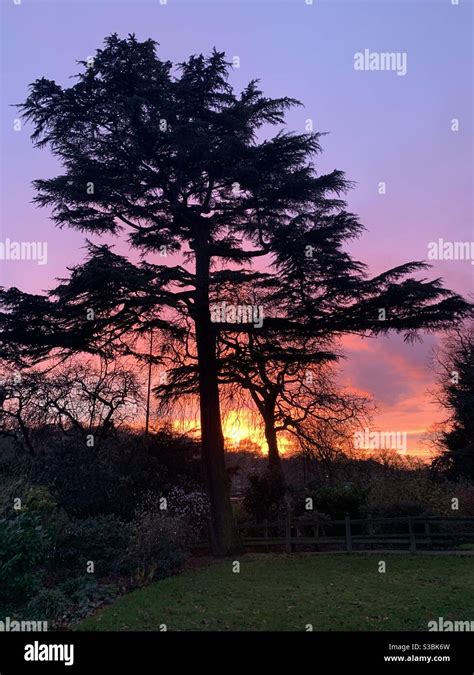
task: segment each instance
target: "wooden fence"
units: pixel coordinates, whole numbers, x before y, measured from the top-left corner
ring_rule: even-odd
[[[394,550],[408,550],[415,553],[417,549],[431,550],[453,550],[464,544],[474,544],[474,517],[409,517],[385,518],[369,517],[362,519],[356,519],[346,516],[344,520],[334,520],[305,517],[293,517],[289,512],[285,519],[279,521],[247,522],[240,525],[240,531],[243,542],[247,547],[262,546],[267,547],[284,546],[289,553],[299,548],[306,550],[344,550],[348,551],[377,549]]]

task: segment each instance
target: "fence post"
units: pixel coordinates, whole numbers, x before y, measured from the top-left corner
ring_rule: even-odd
[[[372,515],[370,514],[368,514],[367,518],[368,524],[367,522],[368,535],[371,536],[373,535],[374,531],[372,519]]]
[[[351,533],[350,516],[346,514],[345,519],[345,533],[346,545],[346,549],[349,553],[352,552],[352,537]]]
[[[414,553],[415,551],[416,553],[416,541],[414,528],[413,523],[411,516],[408,516],[408,523],[410,542],[410,551]]]
[[[430,549],[432,548],[431,541],[431,535],[430,526],[429,522],[425,522],[424,526],[427,548]]]
[[[291,553],[292,551],[291,540],[291,514],[289,510],[289,508],[286,513],[286,521],[285,525],[286,533],[286,547],[287,553]]]

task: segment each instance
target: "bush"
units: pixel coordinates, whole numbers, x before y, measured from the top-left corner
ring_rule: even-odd
[[[432,514],[425,504],[407,499],[405,500],[401,499],[394,503],[387,503],[386,505],[382,505],[377,509],[376,516],[383,518],[393,518],[409,516],[415,517],[428,516],[432,515]]]
[[[244,500],[244,509],[258,522],[266,519],[271,520],[277,517],[284,505],[285,488],[280,480],[276,480],[270,473],[266,473],[261,476],[256,474],[249,476],[249,485],[245,493]]]
[[[14,499],[22,496],[26,482],[24,479],[13,477],[8,477],[0,473],[0,517],[7,517],[12,514],[13,511]]]
[[[156,579],[168,576],[178,571],[184,564],[187,554],[187,542],[189,534],[188,528],[181,518],[165,514],[157,510],[138,512],[135,522],[131,523],[128,549],[122,560],[122,570],[130,575],[132,585],[144,585]]]
[[[114,514],[125,520],[131,520],[142,495],[151,492],[157,492],[161,495],[167,494],[174,485],[189,482],[198,483],[200,475],[195,443],[181,439],[173,434],[162,432],[148,437],[139,434],[117,433],[116,438],[107,439],[97,448],[90,448],[84,445],[83,439],[70,438],[65,440],[52,434],[46,439],[44,453],[33,460],[31,474],[34,481],[48,486],[59,504],[63,507],[70,517],[83,518]]]
[[[44,575],[48,560],[49,539],[39,521],[27,513],[21,512],[17,515],[0,519],[0,604],[3,608],[20,606],[37,591]]]
[[[48,622],[48,628],[61,626],[64,622],[67,611],[70,606],[70,602],[63,590],[57,587],[55,588],[41,588],[38,592],[28,604],[27,609],[28,618],[31,619]]]
[[[194,541],[199,541],[206,537],[209,512],[209,502],[207,494],[193,486],[187,486],[187,489],[181,486],[174,486],[166,495],[166,497],[155,492],[148,492],[142,496],[138,505],[135,510],[135,514],[142,513],[148,513],[156,511],[165,512],[171,516],[180,518],[186,525],[186,530],[191,533]]]
[[[458,516],[463,516],[474,517],[474,483],[470,483],[466,481],[450,484],[449,504],[450,506],[451,515]],[[459,510],[451,510],[451,500],[457,497],[459,505]]]
[[[130,443],[109,442],[98,451],[94,448],[89,448],[76,441],[71,441],[66,447],[53,443],[47,451],[47,459],[37,461],[34,468],[35,479],[50,486],[53,493],[70,517],[83,519],[100,515],[115,514],[125,519],[131,517],[139,494],[154,484],[166,484],[166,469],[159,463],[158,459],[143,451],[141,447],[135,448],[130,439]]]
[[[431,479],[430,473],[425,469],[417,469],[409,471],[388,470],[384,473],[375,477],[371,480],[367,508],[368,513],[382,517],[414,516],[457,515],[456,512],[451,511],[451,501],[450,497],[451,487],[447,481],[435,482]]]
[[[180,487],[176,486],[170,492],[168,498],[168,509],[171,515],[180,517],[193,532],[196,539],[203,535],[206,530],[209,514],[209,501],[206,493],[196,489],[187,491]]]
[[[65,528],[58,542],[55,562],[62,567],[62,571],[84,574],[87,570],[86,566],[89,560],[94,563],[94,571],[100,577],[112,575],[117,571],[120,560],[127,546],[129,536],[128,525],[115,516],[108,515],[80,520],[72,520]]]
[[[67,617],[68,623],[79,621],[104,604],[111,601],[118,593],[117,587],[109,584],[105,585],[101,584],[92,576],[81,576],[64,582],[60,585],[60,589],[70,601],[70,605],[67,612]]]
[[[339,485],[329,486],[313,486],[309,485],[298,497],[295,501],[295,511],[296,515],[312,513],[305,510],[305,500],[310,497],[313,501],[313,512],[319,512],[328,516],[332,519],[342,519],[346,515],[353,517],[358,517],[362,515],[365,509],[367,498],[367,489],[361,487],[351,483],[344,483]]]
[[[38,520],[53,545],[54,546],[60,534],[68,524],[69,520],[65,511],[59,508],[55,500],[46,486],[38,485],[27,485],[22,494],[24,495],[22,507],[28,514]]]
[[[27,607],[28,617],[39,620],[46,620],[55,629],[81,620],[93,611],[112,599],[116,595],[117,591],[116,587],[100,585],[94,577],[88,576],[82,576],[65,581],[54,588],[42,588]]]

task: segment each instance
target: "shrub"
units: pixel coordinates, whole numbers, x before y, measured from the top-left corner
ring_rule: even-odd
[[[69,520],[65,511],[59,508],[55,500],[46,486],[38,485],[29,485],[25,487],[22,508],[32,517],[38,520],[53,545],[54,546],[60,534],[68,524]]]
[[[13,511],[14,498],[20,497],[23,492],[26,481],[15,477],[7,477],[1,473],[0,478],[0,517],[7,517],[11,515]]]
[[[451,515],[458,516],[474,516],[474,483],[470,483],[466,481],[453,484],[451,482],[450,487],[449,502]],[[459,503],[459,510],[451,510],[451,501],[453,498],[457,498]]]
[[[57,587],[55,588],[41,588],[31,601],[28,604],[26,611],[29,620],[31,619],[48,622],[48,628],[61,626],[65,622],[65,618],[70,602],[63,590]]]
[[[44,452],[34,460],[31,472],[34,481],[48,486],[54,496],[70,517],[84,518],[113,513],[124,520],[130,520],[143,494],[158,491],[160,495],[167,494],[174,485],[189,481],[197,484],[200,475],[195,443],[164,432],[145,437],[139,434],[117,433],[115,438],[106,439],[98,448],[87,448],[82,439],[70,438],[66,441],[51,432],[45,442]]]
[[[59,587],[70,601],[70,605],[67,612],[67,617],[68,623],[76,622],[84,618],[93,611],[99,608],[105,603],[110,601],[117,595],[118,591],[116,586],[109,584],[100,584],[97,579],[88,575],[75,578],[65,581]]]
[[[393,517],[409,515],[414,516],[449,515],[458,515],[451,508],[450,492],[454,492],[447,481],[434,482],[426,469],[416,469],[403,471],[388,470],[382,474],[375,477],[371,480],[367,508],[368,512],[381,517]]]
[[[43,588],[28,605],[27,610],[29,618],[46,621],[55,629],[81,620],[93,611],[112,599],[116,595],[117,591],[116,587],[100,585],[94,577],[88,576],[82,576],[65,581],[54,588]]]
[[[88,561],[92,561],[94,565],[94,570],[100,577],[114,574],[117,570],[121,558],[127,547],[129,533],[127,524],[115,516],[108,515],[78,520],[73,520],[67,525],[58,541],[56,555],[56,563],[62,566],[62,571],[85,574]]]
[[[207,525],[209,514],[209,501],[206,493],[196,489],[187,491],[180,487],[176,486],[170,492],[168,498],[168,508],[171,515],[177,516],[186,522],[189,530],[191,527],[195,535],[198,536],[203,533]]]
[[[209,513],[209,503],[207,494],[195,487],[189,487],[186,489],[181,486],[174,486],[165,496],[161,495],[156,492],[148,492],[141,497],[139,504],[135,511],[135,515],[141,513],[148,513],[156,511],[165,512],[170,515],[180,518],[186,525],[186,530],[191,533],[194,541],[198,541],[204,537],[206,531]]]
[[[407,499],[400,499],[395,503],[388,503],[379,507],[376,512],[376,516],[383,518],[394,518],[408,516],[416,517],[423,516],[428,516],[432,514],[425,504]]]
[[[163,513],[157,510],[137,513],[136,519],[131,525],[128,549],[122,561],[122,570],[130,575],[131,580],[134,585],[144,585],[156,579],[168,576],[179,570],[185,562],[187,553],[187,541],[189,534],[188,528],[181,518]]]
[[[48,560],[50,542],[43,528],[37,519],[24,512],[17,515],[0,519],[0,604],[4,607],[15,607],[20,606],[37,591],[43,578]]]
[[[285,489],[281,481],[277,480],[269,473],[265,473],[264,475],[260,476],[256,474],[249,476],[249,485],[245,493],[244,500],[244,508],[250,515],[258,521],[266,519],[271,520],[277,517],[284,504]]]
[[[305,499],[310,497],[313,501],[313,512],[319,512],[328,516],[332,519],[340,519],[347,515],[354,517],[360,516],[364,511],[367,498],[367,489],[351,483],[344,483],[336,485],[327,485],[318,487],[309,485],[295,502],[296,507],[295,511],[297,515],[309,513],[305,510]]]

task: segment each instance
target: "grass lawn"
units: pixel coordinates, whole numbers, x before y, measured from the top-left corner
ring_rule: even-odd
[[[233,573],[231,560],[212,561],[206,566],[160,581],[125,596],[86,620],[79,626],[79,630],[157,631],[165,623],[168,630],[306,630],[306,624],[312,624],[314,630],[427,630],[428,621],[442,617],[453,620],[472,620],[474,603],[474,559],[470,557],[396,555],[315,555],[249,554],[240,557],[240,573]],[[378,573],[379,560],[386,561],[386,573]]]

